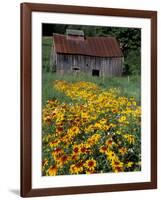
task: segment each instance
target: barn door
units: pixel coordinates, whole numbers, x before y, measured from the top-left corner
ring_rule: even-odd
[[[100,70],[96,69],[93,69],[92,72],[92,76],[99,76],[100,74]]]

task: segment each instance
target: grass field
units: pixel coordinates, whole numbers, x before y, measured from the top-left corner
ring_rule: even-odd
[[[103,89],[118,88],[123,96],[130,97],[134,97],[139,104],[140,104],[140,78],[139,76],[135,76],[129,77],[129,79],[128,81],[128,77],[106,77],[103,79],[99,77],[93,77],[89,75],[84,74],[80,74],[75,76],[71,75],[60,75],[55,73],[45,72],[43,73],[42,88],[42,100],[43,106],[47,100],[50,99],[54,99],[56,98],[62,101],[63,100],[69,101],[63,93],[56,91],[53,86],[53,82],[56,80],[65,80],[73,83],[79,81],[83,81],[92,82],[96,84],[102,88]]]

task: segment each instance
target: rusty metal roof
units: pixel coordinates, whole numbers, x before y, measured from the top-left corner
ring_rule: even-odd
[[[60,34],[54,34],[53,37],[54,37],[54,41],[55,49],[57,53],[70,54],[87,55],[91,56],[106,57],[123,57],[123,54],[115,37],[89,37],[81,38],[76,36],[72,38],[69,38],[68,36]]]

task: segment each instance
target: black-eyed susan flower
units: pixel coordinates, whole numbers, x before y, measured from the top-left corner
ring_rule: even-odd
[[[108,152],[108,148],[105,144],[104,146],[101,146],[99,150],[101,153],[107,153]]]
[[[97,164],[95,159],[94,161],[93,157],[92,159],[87,160],[84,165],[88,170],[94,171]]]
[[[69,128],[67,133],[70,137],[70,135],[73,136],[77,135],[79,132],[80,131],[78,127],[76,126],[71,127],[70,130]]]
[[[75,154],[71,155],[71,161],[75,161],[79,159],[79,155],[74,153]]]
[[[50,162],[46,159],[42,161],[42,168],[45,169],[45,168],[48,164]]]
[[[107,158],[107,159],[112,161],[113,160],[116,158],[116,155],[114,151],[109,150],[109,151],[106,152]]]
[[[113,138],[110,138],[106,140],[105,144],[109,147],[111,147],[114,143],[115,142],[111,139]]]
[[[123,171],[123,162],[121,162],[118,158],[117,156],[116,158],[111,161],[111,165],[114,172],[119,172]]]
[[[68,157],[70,156],[65,155],[61,155],[63,156],[60,156],[57,160],[58,165],[61,167],[68,162],[70,158]]]
[[[80,153],[83,154],[87,153],[87,148],[85,144],[81,144],[80,147]]]
[[[93,145],[97,143],[101,137],[100,134],[95,134],[93,135],[87,139],[87,143],[90,145]]]
[[[125,155],[127,152],[127,148],[126,147],[122,147],[119,149],[119,153],[122,155]]]
[[[134,144],[135,142],[135,136],[130,134],[126,134],[123,136],[130,144]]]
[[[74,144],[73,147],[73,154],[79,154],[80,152],[80,145]]]
[[[121,123],[125,122],[126,120],[126,116],[121,116],[118,121]]]
[[[47,171],[47,172],[49,175],[50,176],[55,176],[56,175],[58,170],[56,166],[51,166]]]
[[[60,142],[59,140],[54,140],[49,143],[50,147],[57,147]]]
[[[114,88],[108,90],[104,89],[93,83],[83,81],[71,83],[67,81],[58,80],[54,82],[54,88],[68,97],[70,97],[71,102],[67,103],[56,100],[48,100],[42,111],[43,133],[42,139],[43,147],[43,157],[42,170],[44,175],[57,175],[62,174],[103,173],[108,172],[100,167],[100,159],[106,159],[102,161],[109,165],[111,172],[118,172],[126,170],[131,171],[137,169],[141,165],[140,160],[140,154],[136,155],[136,161],[131,162],[127,160],[125,155],[128,151],[128,154],[132,153],[130,149],[137,149],[138,152],[138,139],[136,140],[135,136],[128,133],[133,132],[138,132],[141,125],[141,107],[137,105],[135,99],[129,99],[120,95],[120,91],[118,89]],[[53,167],[53,160],[55,164]]]
[[[82,172],[83,172],[83,163],[81,162],[77,162],[79,163],[73,164],[70,166],[70,173],[73,174],[78,174]]]
[[[62,148],[58,147],[54,149],[51,154],[52,154],[53,158],[56,159],[59,157],[60,157],[60,156],[63,152]]]

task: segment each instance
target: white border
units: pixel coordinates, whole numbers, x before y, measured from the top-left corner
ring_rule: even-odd
[[[125,183],[146,182],[150,182],[150,160],[151,162],[150,154],[151,150],[150,141],[151,140],[150,135],[150,90],[150,60],[150,19],[144,19],[121,17],[97,16],[53,13],[33,12],[32,15],[32,188],[44,188],[63,187],[72,186],[93,185],[106,184]],[[42,177],[41,174],[41,74],[42,70],[41,53],[41,27],[42,23],[76,24],[87,25],[113,26],[118,27],[134,27],[142,29],[141,34],[141,45],[142,49],[141,54],[141,73],[141,87],[142,91],[141,95],[142,115],[142,139],[141,143],[142,155],[142,168],[141,172],[133,172],[119,173],[117,174],[113,173],[109,173],[89,175],[69,175],[50,177]]]

